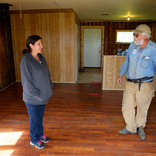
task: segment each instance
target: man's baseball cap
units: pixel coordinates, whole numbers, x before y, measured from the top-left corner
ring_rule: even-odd
[[[151,33],[150,27],[145,24],[139,24],[141,25],[137,26],[135,30],[132,30],[132,32],[137,33],[146,33],[150,35]]]

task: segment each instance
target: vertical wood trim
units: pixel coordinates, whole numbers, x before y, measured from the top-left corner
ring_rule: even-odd
[[[75,48],[78,48],[77,59],[78,63],[77,72],[77,78],[79,74],[79,69],[81,68],[80,65],[81,61],[80,63],[80,50],[81,52],[80,48],[81,50],[80,44],[81,46],[81,23],[77,15],[76,14],[75,12],[75,22],[77,25],[78,32],[76,32],[78,36],[77,41],[77,47]]]
[[[4,47],[3,43],[4,45],[3,40],[2,28],[0,26],[0,89],[4,87],[5,85],[4,80],[5,82],[4,76],[3,78],[4,72],[4,63],[5,65],[4,58]]]
[[[83,34],[84,30],[83,26],[81,26],[81,42],[80,55],[80,68],[83,69],[83,64],[84,64],[83,60],[84,56],[84,32]]]

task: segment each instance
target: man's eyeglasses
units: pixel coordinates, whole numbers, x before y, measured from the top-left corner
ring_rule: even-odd
[[[133,36],[137,37],[140,36],[139,33],[133,33]]]

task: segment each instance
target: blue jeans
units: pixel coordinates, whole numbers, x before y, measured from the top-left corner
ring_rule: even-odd
[[[31,142],[35,144],[39,141],[40,141],[40,139],[43,135],[43,118],[45,106],[45,104],[43,105],[35,105],[29,104],[25,102],[25,104],[26,104],[29,116],[29,131],[31,139]]]

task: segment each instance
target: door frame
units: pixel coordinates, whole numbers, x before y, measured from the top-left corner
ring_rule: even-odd
[[[101,29],[102,34],[101,35],[101,68],[102,66],[102,60],[104,52],[104,26],[81,26],[81,43],[80,58],[80,68],[83,69],[84,63],[83,59],[84,61],[84,28],[91,29]]]
[[[75,81],[77,81],[79,66],[78,62],[79,60],[78,61],[79,57],[78,59],[80,53],[79,50],[79,44],[81,43],[78,43],[79,37],[78,30],[79,32],[78,28],[78,24],[76,22],[75,24]]]

